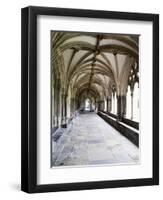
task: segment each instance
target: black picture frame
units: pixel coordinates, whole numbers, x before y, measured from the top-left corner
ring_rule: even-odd
[[[131,13],[93,10],[71,9],[61,8],[39,7],[31,6],[22,9],[21,14],[21,89],[21,190],[28,193],[47,192],[90,189],[110,188],[121,187],[156,185],[159,185],[159,15],[157,14]],[[151,21],[153,24],[153,178],[145,178],[125,180],[99,181],[57,184],[37,185],[37,15],[65,16],[91,18],[132,20],[145,21]]]

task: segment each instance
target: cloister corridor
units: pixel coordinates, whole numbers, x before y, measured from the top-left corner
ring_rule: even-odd
[[[139,148],[135,145],[106,122],[94,112],[85,111],[81,113],[75,118],[74,118],[69,127],[60,137],[59,139],[52,137],[52,166],[60,166],[87,165],[110,164],[135,164],[139,162]]]
[[[53,30],[51,33],[51,163],[51,167],[95,165],[103,165],[108,164],[112,165],[129,164],[136,164],[140,162],[140,132],[139,128],[140,116],[139,79],[139,35],[106,33],[66,32]]]

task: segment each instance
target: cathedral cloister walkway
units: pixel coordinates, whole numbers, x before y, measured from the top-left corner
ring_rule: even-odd
[[[68,131],[64,132],[54,145],[54,143],[52,140],[53,147],[52,162],[52,166],[58,166],[87,165],[110,164],[134,164],[138,163],[139,159],[139,150],[137,146],[136,146],[130,141],[111,126],[100,117],[94,112],[85,112],[78,115],[72,122],[71,126]]]

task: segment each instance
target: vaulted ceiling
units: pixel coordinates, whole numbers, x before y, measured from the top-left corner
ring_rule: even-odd
[[[94,97],[99,99],[104,98],[111,95],[112,88],[115,87],[117,93],[119,94],[124,93],[126,89],[128,84],[128,79],[130,72],[132,68],[136,64],[138,72],[138,59],[139,55],[138,44],[138,36],[131,35],[109,34],[86,33],[64,32],[58,32],[52,31],[52,71],[55,75],[56,71],[61,79],[63,89],[67,92],[71,90],[72,95],[79,97],[84,94],[85,95],[90,95]]]

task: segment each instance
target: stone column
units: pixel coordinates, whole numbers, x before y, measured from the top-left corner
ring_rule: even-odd
[[[64,111],[65,111],[64,115],[65,121],[65,126],[67,123],[67,95],[64,95]]]
[[[105,103],[104,99],[102,102],[102,111],[104,111]]]
[[[101,101],[99,101],[98,104],[98,110],[101,111]]]
[[[61,102],[61,119],[63,125],[64,123],[64,93],[62,88]]]
[[[56,121],[56,125],[59,126],[59,102],[60,88],[60,79],[57,79],[56,83],[57,81],[56,90],[56,117],[57,117]]]
[[[107,97],[107,107],[106,111],[109,112],[109,99]]]
[[[70,110],[72,116],[73,111],[74,113],[73,106],[73,98],[71,96],[70,105]]]
[[[53,84],[53,88],[51,89],[53,89],[54,97],[53,98],[53,102],[52,103],[54,108],[53,109],[53,117],[52,115],[53,119],[52,118],[54,126],[55,128],[56,124],[56,120],[55,122],[56,112],[56,104],[55,106],[56,102],[56,95],[55,97],[56,90],[56,86],[57,85]]]
[[[117,97],[117,119],[120,120],[121,120],[121,96],[117,96],[116,99]]]
[[[133,120],[133,89],[131,92],[131,120]]]
[[[113,112],[115,115],[115,93],[113,93],[113,105],[112,103],[113,107]]]
[[[111,112],[111,99],[108,99],[108,112]]]
[[[126,115],[126,95],[124,95],[120,98],[122,98],[121,102],[122,112],[122,117],[125,117]]]
[[[113,112],[113,99],[111,94],[111,103],[110,101],[111,105],[110,103],[111,109],[110,111]]]
[[[70,111],[72,115],[74,114],[75,110],[75,98],[73,96],[71,99],[71,104]]]
[[[121,120],[124,116],[125,118],[126,112],[126,96],[122,95],[124,96],[117,96],[117,114],[118,120]]]

